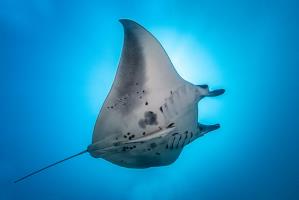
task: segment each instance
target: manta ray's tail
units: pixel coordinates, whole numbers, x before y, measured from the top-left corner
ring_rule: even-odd
[[[89,151],[85,150],[81,152],[71,156],[63,159],[63,160],[58,161],[47,166],[33,172],[29,174],[14,181],[14,183],[20,182],[21,181],[40,172],[56,165],[70,159],[83,154]]]

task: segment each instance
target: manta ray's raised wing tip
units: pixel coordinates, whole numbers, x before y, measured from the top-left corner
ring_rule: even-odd
[[[123,26],[130,25],[128,24],[136,25],[140,26],[138,23],[130,19],[123,18],[118,20]]]
[[[133,21],[131,20],[126,18],[122,18],[118,20],[120,23],[125,23],[126,22]]]

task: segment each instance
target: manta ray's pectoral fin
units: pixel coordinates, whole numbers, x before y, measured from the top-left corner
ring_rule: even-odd
[[[213,131],[219,128],[220,128],[220,124],[208,125],[206,125],[198,123],[199,134],[200,132],[199,136],[202,136],[209,132]]]
[[[124,142],[124,144],[141,143],[147,142],[155,139],[163,138],[168,135],[169,135],[175,131],[176,129],[176,127],[172,126],[169,127],[163,130],[159,130],[152,133],[149,133],[148,135],[138,138],[134,140],[129,140],[131,141]]]

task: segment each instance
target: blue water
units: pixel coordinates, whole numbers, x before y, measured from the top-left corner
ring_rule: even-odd
[[[110,1],[106,3],[92,1],[0,0],[0,87],[1,91],[0,162],[0,200],[17,199],[43,200],[72,199],[146,199],[200,199],[204,200],[221,199],[299,199],[299,120],[298,113],[299,109],[298,78],[299,73],[298,4],[294,1],[162,1]],[[140,170],[122,168],[103,160],[95,159],[86,154],[57,166],[17,184],[12,183],[15,179],[52,162],[81,151],[90,143],[92,131],[98,112],[111,85],[116,71],[123,40],[123,31],[118,18],[129,18],[135,20],[147,28],[160,40],[182,76],[195,84],[208,84],[213,88],[225,88],[227,92],[221,97],[204,99],[199,105],[200,121],[208,124],[221,123],[221,129],[209,134],[186,147],[177,161],[170,166]]]

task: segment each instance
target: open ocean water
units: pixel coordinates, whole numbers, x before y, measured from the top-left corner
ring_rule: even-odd
[[[264,199],[295,200],[299,199],[299,93],[299,30],[298,1],[231,0],[227,1],[157,1],[111,1],[0,0],[0,200],[54,200],[67,199],[78,200],[85,199],[174,200],[189,199],[212,200],[217,199],[242,200]],[[181,76],[194,84],[209,84],[213,89],[226,88],[226,94],[216,98],[206,98],[199,103],[199,121],[208,124],[221,123],[221,128],[199,139],[186,147],[176,162],[169,166],[145,169],[127,169],[112,164],[104,160],[95,159],[86,154],[82,155],[16,184],[12,182],[27,173],[85,149],[90,143],[94,124],[101,106],[111,86],[117,68],[123,41],[123,29],[117,19],[128,18],[136,21],[153,33],[163,45]]]

